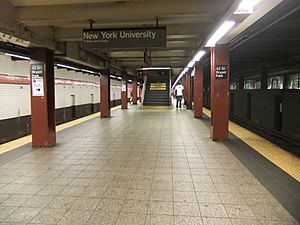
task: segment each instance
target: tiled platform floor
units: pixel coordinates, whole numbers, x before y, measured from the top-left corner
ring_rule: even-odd
[[[0,224],[25,224],[116,225],[251,225],[263,224],[270,225],[281,225],[298,224],[293,218],[238,160],[223,144],[212,142],[209,138],[209,130],[200,120],[192,119],[192,113],[184,110],[122,110],[113,111],[111,119],[94,119],[58,133],[58,146],[48,149],[38,149],[0,167]]]

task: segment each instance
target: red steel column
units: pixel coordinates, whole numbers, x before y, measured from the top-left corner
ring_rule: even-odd
[[[134,80],[132,82],[132,98],[133,104],[137,104],[137,82],[138,81]]]
[[[203,68],[202,63],[198,62],[196,62],[195,65],[194,85],[194,117],[197,118],[202,118],[203,114]]]
[[[183,94],[183,98],[186,99],[186,95],[187,91],[186,86],[186,74],[184,74],[182,78],[182,84],[184,88]]]
[[[228,131],[229,109],[229,49],[228,45],[215,45],[217,46],[211,49],[211,116],[212,120],[211,121],[211,136],[212,140],[217,141],[222,141],[228,139]],[[216,68],[227,68],[226,77],[221,78],[216,76]]]
[[[32,142],[32,147],[48,147],[52,146],[56,144],[55,111],[55,94],[54,89],[55,85],[54,78],[54,68],[53,51],[49,50],[45,48],[32,48],[31,51],[30,71],[31,97],[31,120]]]
[[[110,81],[109,70],[103,70],[102,72],[101,70],[100,81],[100,108],[101,118],[109,117],[111,116],[110,107]]]
[[[122,74],[121,89],[121,109],[128,109],[128,93],[126,92],[128,92],[127,88],[128,90],[127,79],[127,74]]]
[[[187,105],[187,109],[192,109],[192,100],[191,85],[191,74],[189,73],[187,74],[186,75],[186,97]]]

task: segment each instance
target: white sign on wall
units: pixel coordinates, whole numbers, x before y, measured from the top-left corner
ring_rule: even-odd
[[[32,81],[32,96],[44,96],[44,80],[39,78],[33,78]]]
[[[41,63],[37,64],[31,64],[31,68],[32,92],[32,96],[44,96],[44,64],[40,64]]]
[[[126,91],[126,81],[122,80],[121,83],[121,89],[122,93],[124,91]]]

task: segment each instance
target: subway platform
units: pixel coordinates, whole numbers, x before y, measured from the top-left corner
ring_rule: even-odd
[[[57,133],[57,146],[45,149],[31,149],[31,143],[0,155],[0,224],[28,224],[113,225],[265,225],[297,225],[299,220],[299,183],[278,169],[279,176],[274,176],[276,166],[255,152],[251,152],[251,148],[232,135],[229,141],[223,143],[212,142],[210,138],[209,119],[194,119],[191,111],[183,110],[142,110],[132,107],[128,110],[116,110],[112,112],[112,118],[93,118]],[[288,183],[279,183],[286,178]]]

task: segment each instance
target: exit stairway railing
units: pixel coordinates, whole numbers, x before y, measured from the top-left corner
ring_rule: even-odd
[[[144,82],[142,91],[141,102],[141,107],[143,108],[144,99],[146,87],[147,81],[147,77],[145,74],[144,78]]]

